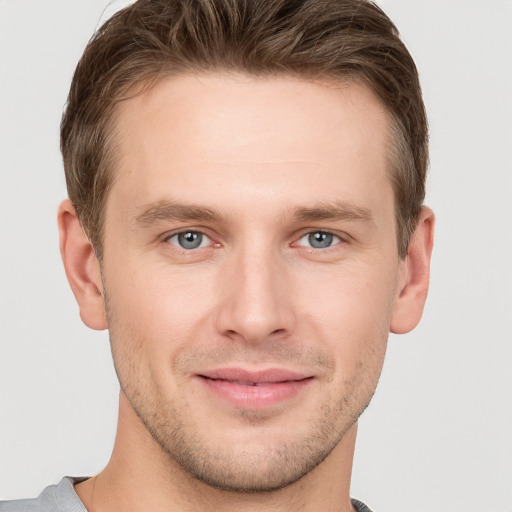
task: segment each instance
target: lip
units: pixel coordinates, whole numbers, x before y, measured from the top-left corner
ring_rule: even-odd
[[[200,373],[196,376],[210,392],[236,408],[243,409],[259,410],[271,407],[291,399],[296,396],[313,381],[313,376],[281,368],[274,368],[256,371],[252,371],[239,368],[222,368]]]

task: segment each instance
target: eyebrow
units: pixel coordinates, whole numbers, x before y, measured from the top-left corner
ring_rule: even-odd
[[[293,215],[296,220],[303,222],[324,221],[324,220],[337,221],[347,220],[348,221],[358,221],[370,223],[374,223],[374,218],[372,212],[367,208],[348,202],[335,202],[317,205],[313,207],[302,207],[295,210]]]
[[[163,200],[140,207],[141,212],[133,217],[136,224],[147,225],[160,221],[172,220],[186,222],[223,222],[223,216],[208,207],[199,205],[189,205]],[[339,221],[343,220],[373,223],[374,219],[371,211],[367,208],[348,202],[339,202],[320,203],[311,207],[302,207],[294,209],[292,215],[295,220],[301,222],[330,221]]]
[[[172,220],[183,221],[207,221],[212,222],[221,220],[221,216],[217,213],[207,207],[203,207],[199,205],[187,205],[163,200],[151,204],[140,207],[141,213],[135,215],[134,219],[137,224],[148,225],[160,221]]]

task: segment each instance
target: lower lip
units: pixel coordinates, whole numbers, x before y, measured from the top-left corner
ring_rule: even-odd
[[[261,410],[278,404],[294,397],[312,382],[313,378],[308,378],[300,380],[279,382],[256,386],[239,384],[234,382],[220,379],[211,379],[204,377],[200,377],[201,381],[206,385],[209,390],[219,397],[237,408],[244,409]]]

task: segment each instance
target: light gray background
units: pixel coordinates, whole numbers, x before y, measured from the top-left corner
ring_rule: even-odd
[[[431,128],[431,167],[428,202],[436,211],[438,220],[430,296],[422,323],[414,333],[392,338],[380,386],[373,402],[361,420],[351,494],[368,502],[378,512],[508,512],[512,511],[512,4],[511,0],[381,0],[381,5],[397,24],[420,69]],[[117,382],[112,369],[107,334],[91,331],[82,325],[60,262],[55,218],[58,202],[66,196],[58,143],[58,125],[74,67],[108,0],[0,0],[0,498],[30,497],[65,475],[88,475],[99,471],[108,459],[114,437],[117,403]]]

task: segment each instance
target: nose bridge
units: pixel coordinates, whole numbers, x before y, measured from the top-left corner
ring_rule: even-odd
[[[271,335],[286,335],[292,328],[294,321],[291,292],[284,259],[268,240],[257,240],[253,239],[236,247],[226,262],[224,271],[228,274],[223,280],[223,296],[218,314],[218,330],[231,336],[237,335],[252,343],[265,341]]]

